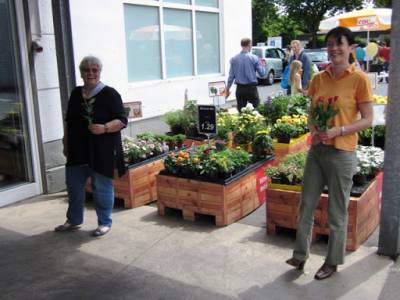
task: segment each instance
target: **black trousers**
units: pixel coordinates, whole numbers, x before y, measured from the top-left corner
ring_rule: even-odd
[[[237,106],[238,111],[240,112],[242,108],[246,106],[248,104],[246,103],[250,103],[255,107],[259,106],[260,101],[258,92],[257,87],[256,85],[245,85],[237,84],[236,92]]]

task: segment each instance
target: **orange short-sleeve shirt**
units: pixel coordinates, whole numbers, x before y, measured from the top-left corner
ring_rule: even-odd
[[[339,110],[330,125],[333,127],[339,127],[354,123],[358,118],[359,109],[358,108],[358,103],[369,102],[373,102],[373,95],[371,85],[367,76],[362,70],[357,69],[353,63],[346,70],[342,77],[336,79],[332,74],[331,65],[326,70],[315,75],[311,81],[308,93],[312,100],[311,106],[315,107],[318,101],[328,101],[328,99],[336,98],[335,107]],[[348,151],[354,151],[357,145],[357,133],[335,137],[332,141],[328,141],[327,144],[332,144],[335,148]]]

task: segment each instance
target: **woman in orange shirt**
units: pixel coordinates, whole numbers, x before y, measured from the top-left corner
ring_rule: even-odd
[[[329,277],[337,271],[337,265],[343,264],[346,244],[348,212],[348,206],[352,184],[352,178],[356,170],[356,158],[355,149],[357,145],[357,132],[371,126],[373,116],[371,87],[368,77],[359,69],[355,67],[352,54],[355,45],[353,33],[347,28],[337,27],[328,32],[325,40],[331,64],[326,70],[315,75],[308,90],[308,94],[312,100],[308,126],[313,139],[313,143],[308,153],[304,174],[295,247],[292,258],[286,261],[290,265],[302,270],[309,255],[312,229],[315,209],[325,186],[327,186],[329,194],[328,206],[329,238],[328,249],[324,263],[315,275],[315,279],[321,280]],[[313,115],[316,104],[329,103],[335,106],[337,112],[335,116],[327,122],[328,129],[323,131],[313,124]]]

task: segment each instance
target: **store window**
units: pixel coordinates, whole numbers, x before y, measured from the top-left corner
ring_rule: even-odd
[[[191,4],[191,0],[164,0],[164,2],[176,3],[185,4]]]
[[[164,27],[165,47],[166,69],[167,78],[183,76],[193,75],[193,46],[192,29],[191,12],[182,10],[164,9]]]
[[[212,13],[200,12],[196,12],[197,51],[197,56],[198,74],[220,73],[220,59],[219,52],[220,54],[219,43],[219,31],[214,29],[219,28],[219,18],[218,14]]]
[[[203,6],[213,7],[218,8],[218,0],[196,0],[196,5]]]
[[[155,1],[145,6],[141,0],[137,3],[124,4],[125,29],[128,69],[128,82],[133,82],[172,78],[205,74],[214,74],[220,72],[220,57],[219,16],[218,1],[194,1],[195,6],[187,6],[193,2],[189,0],[165,0],[159,4]]]
[[[131,5],[124,5],[125,25],[126,42],[127,52],[128,74],[128,78],[129,82],[162,79],[161,63],[160,40],[159,12],[158,7]]]

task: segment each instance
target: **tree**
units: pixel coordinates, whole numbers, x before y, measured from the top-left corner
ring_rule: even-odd
[[[274,36],[276,33],[276,29],[274,29],[274,25],[278,19],[277,8],[275,1],[269,0],[252,0],[252,21],[253,37],[253,41],[256,42],[266,41],[268,36]]]
[[[338,12],[345,11],[349,11],[362,8],[363,0],[315,0],[311,1],[297,0],[280,0],[279,2],[282,6],[285,12],[289,18],[297,22],[303,27],[306,32],[312,34],[312,44],[314,48],[317,43],[317,34],[320,22],[327,15],[325,14],[333,15]]]
[[[391,8],[392,6],[392,1],[390,0],[374,0],[373,3],[374,1],[374,6],[378,8]]]
[[[253,39],[254,42],[265,42],[268,37],[277,36],[282,36],[283,42],[284,44],[289,42],[300,34],[302,33],[302,29],[298,23],[292,20],[286,16],[278,15],[279,9],[280,8],[276,5],[276,1],[268,0],[252,0],[252,17]]]

